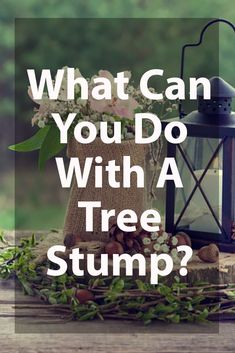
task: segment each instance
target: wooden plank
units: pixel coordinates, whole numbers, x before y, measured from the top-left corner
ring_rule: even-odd
[[[1,344],[1,348],[2,352],[17,352],[24,351],[24,353],[41,352],[55,353],[59,350],[66,352],[74,352],[75,349],[86,352],[134,352],[138,353],[148,349],[148,353],[155,352],[192,352],[190,353],[206,352],[225,353],[234,352],[235,341],[234,336],[234,324],[230,323],[203,325],[182,324],[180,325],[169,325],[162,323],[156,323],[147,327],[140,323],[120,322],[110,320],[105,322],[94,321],[90,322],[73,322],[54,324],[38,323],[37,318],[17,318],[17,323],[15,327],[15,317],[5,317],[0,319],[0,331],[4,338]]]
[[[234,336],[234,327],[229,324],[224,324],[221,328],[219,334],[193,334],[169,333],[166,327],[164,334],[157,332],[151,334],[145,333],[140,333],[136,334],[127,332],[123,334],[109,334],[107,330],[104,334],[62,334],[58,332],[57,334],[46,333],[34,334],[12,334],[0,326],[2,335],[4,334],[1,344],[1,351],[5,353],[17,352],[32,353],[37,352],[58,353],[58,351],[69,353],[74,353],[74,351],[79,351],[88,353],[101,352],[114,353],[124,352],[129,353],[133,352],[138,353],[142,353],[146,351],[150,353],[162,352],[167,353],[176,353],[180,352],[189,353],[234,353],[234,347],[235,343]],[[5,327],[9,325],[10,321],[8,319],[4,321]]]
[[[29,353],[58,353],[58,351],[69,353],[73,353],[77,351],[89,353],[99,352],[116,353],[122,352],[131,353],[131,352],[140,353],[144,351],[151,353],[161,352],[168,353],[176,353],[180,352],[189,353],[234,353],[235,349],[235,324],[226,322],[221,324],[213,323],[210,325],[195,325],[189,324],[171,325],[167,325],[163,323],[156,323],[146,327],[141,323],[109,321],[101,322],[97,321],[85,322],[72,322],[47,325],[43,323],[39,324],[35,318],[30,319],[18,318],[16,327],[14,317],[0,317],[1,352],[6,353],[20,352]],[[11,282],[2,282],[0,289],[0,300],[5,311],[13,309],[11,304],[3,303],[9,301],[14,301],[14,284]],[[38,301],[36,298],[28,297],[17,291],[17,301],[22,303],[26,302],[32,304]],[[15,333],[16,328],[21,333]],[[20,234],[24,236],[25,232]]]

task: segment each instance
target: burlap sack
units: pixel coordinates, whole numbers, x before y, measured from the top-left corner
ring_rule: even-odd
[[[87,188],[79,188],[75,179],[73,181],[68,204],[64,227],[64,235],[68,233],[76,234],[84,240],[97,240],[106,241],[108,238],[108,232],[101,232],[101,209],[94,210],[93,232],[86,232],[85,225],[85,208],[78,208],[78,201],[101,201],[101,208],[109,210],[114,208],[117,214],[124,209],[130,209],[134,210],[139,218],[146,207],[147,194],[145,188],[136,188],[136,174],[132,173],[130,189],[121,187],[117,189],[111,188],[108,183],[107,172],[103,172],[103,188],[95,188],[95,177],[94,166],[97,164],[94,162],[90,173]],[[140,165],[145,171],[146,146],[137,144],[132,140],[124,141],[120,144],[103,144],[101,140],[97,138],[93,143],[87,145],[79,144],[75,139],[71,139],[68,145],[67,154],[69,158],[74,157],[79,157],[80,164],[83,166],[86,158],[100,156],[103,158],[102,166],[107,165],[109,160],[115,160],[117,165],[120,165],[120,180],[117,176],[116,180],[122,184],[122,177],[123,167],[122,162],[123,156],[131,156],[131,165]],[[110,226],[117,221],[115,218],[110,218]]]

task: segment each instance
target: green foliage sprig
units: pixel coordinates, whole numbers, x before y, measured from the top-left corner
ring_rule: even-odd
[[[33,250],[38,243],[34,235],[30,238],[22,240],[20,246],[11,246],[1,234],[0,240],[5,248],[0,255],[0,279],[6,279],[15,278],[26,294],[39,297],[58,311],[65,313],[67,318],[72,320],[115,319],[142,321],[146,324],[150,324],[154,320],[174,323],[185,322],[200,322],[208,320],[229,319],[235,319],[235,284],[218,284],[196,283],[192,286],[186,283],[181,283],[177,276],[172,286],[162,283],[156,286],[145,283],[141,279],[119,278],[78,278],[69,274],[58,277],[50,277],[46,275],[48,262],[38,265],[33,261],[35,256]],[[78,290],[85,290],[93,296],[94,300],[89,300],[84,303],[80,303],[76,295]]]

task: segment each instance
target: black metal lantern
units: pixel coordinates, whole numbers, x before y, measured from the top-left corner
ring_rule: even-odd
[[[235,97],[235,89],[222,79],[214,76],[210,81],[211,85],[211,100],[203,100],[203,91],[201,86],[198,87],[198,110],[186,115],[182,112],[182,106],[179,107],[180,118],[187,128],[188,136],[182,144],[176,145],[168,143],[166,156],[175,158],[179,169],[184,187],[176,189],[173,181],[167,181],[166,190],[166,231],[174,234],[180,231],[184,231],[191,237],[193,246],[198,247],[212,242],[217,244],[222,251],[235,252],[235,144],[235,114],[232,110],[232,97]],[[188,44],[183,47],[182,56],[181,76],[183,79],[184,51],[187,46],[196,46],[201,44],[204,32],[210,24],[220,21],[227,23],[235,30],[234,26],[226,20],[213,20],[202,31],[199,42],[195,44]],[[164,128],[170,120],[165,120],[162,124]]]

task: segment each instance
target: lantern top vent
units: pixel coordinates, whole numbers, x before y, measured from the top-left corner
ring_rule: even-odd
[[[207,100],[203,99],[203,86],[200,84],[197,90],[198,100],[198,111],[205,114],[212,115],[210,114],[217,115],[223,115],[230,114],[232,109],[232,97],[235,97],[235,89],[228,83],[220,77],[213,77],[210,79],[211,93],[211,99]]]

